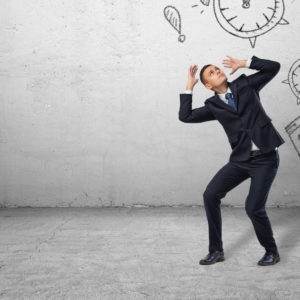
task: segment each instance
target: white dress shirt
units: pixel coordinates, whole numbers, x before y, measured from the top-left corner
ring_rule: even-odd
[[[228,93],[232,93],[229,87],[228,88],[226,92],[222,94],[218,94],[219,98],[225,102],[227,105],[228,103],[228,99],[226,99],[225,95]],[[251,145],[252,143],[251,150],[259,150],[259,149],[255,143],[251,140]],[[252,59],[250,58],[249,58],[246,63],[246,66],[244,66],[249,68]],[[185,93],[188,94],[192,94],[192,90],[186,90]],[[277,148],[278,147],[274,148],[277,149]],[[233,95],[232,96],[233,98]]]

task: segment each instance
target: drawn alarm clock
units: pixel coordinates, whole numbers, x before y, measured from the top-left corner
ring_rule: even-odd
[[[282,83],[289,84],[290,87],[297,99],[297,105],[299,105],[300,103],[300,59],[299,59],[295,61],[290,69],[288,74],[288,78],[286,80],[282,81]]]
[[[286,25],[290,23],[282,17],[285,9],[283,0],[233,0],[213,0],[214,13],[218,22],[223,29],[235,36],[242,38],[249,39],[252,48],[254,49],[257,37],[266,33],[272,29],[277,25]]]

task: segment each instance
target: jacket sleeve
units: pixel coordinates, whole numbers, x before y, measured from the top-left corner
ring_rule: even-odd
[[[259,92],[267,83],[271,81],[279,71],[280,69],[280,62],[265,59],[261,59],[255,56],[252,56],[251,64],[250,64],[249,68],[252,69],[259,70],[259,72],[257,72],[251,75],[247,76],[246,77],[250,85]]]
[[[179,120],[186,123],[199,123],[212,120],[216,120],[215,116],[214,116],[206,105],[198,108],[192,109],[192,94],[180,94],[180,103],[179,116]]]

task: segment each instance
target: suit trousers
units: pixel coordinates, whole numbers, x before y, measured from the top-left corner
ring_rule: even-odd
[[[257,237],[260,244],[264,247],[266,251],[278,251],[274,238],[270,222],[266,212],[265,207],[270,188],[275,177],[279,166],[279,156],[278,149],[275,149],[270,152],[251,157],[245,161],[230,161],[219,170],[211,180],[203,194],[204,204],[208,223],[209,237],[209,252],[211,253],[217,250],[223,251],[222,232],[222,224],[220,206],[221,200],[227,193],[246,179],[251,178],[250,188],[245,203],[245,210],[253,225]]]

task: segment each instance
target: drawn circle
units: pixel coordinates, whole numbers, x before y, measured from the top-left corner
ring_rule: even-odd
[[[222,28],[231,34],[243,38],[252,38],[266,33],[276,26],[278,22],[282,19],[284,11],[284,5],[283,0],[253,0],[249,1],[249,7],[243,5],[243,1],[221,0],[214,0],[213,3],[214,11],[218,22]]]
[[[180,42],[184,42],[186,37],[184,36],[186,35],[179,35],[178,40]]]
[[[296,60],[290,69],[288,76],[288,81],[291,89],[297,98],[300,98],[300,91],[298,88],[297,90],[297,85],[300,89],[299,83],[300,85],[300,79],[299,81],[300,75],[300,59],[299,59],[297,60]]]

